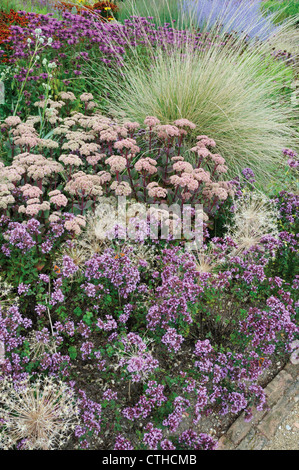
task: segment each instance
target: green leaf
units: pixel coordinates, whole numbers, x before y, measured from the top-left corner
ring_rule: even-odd
[[[77,350],[75,346],[70,346],[68,349],[69,355],[71,359],[76,359],[77,355]]]

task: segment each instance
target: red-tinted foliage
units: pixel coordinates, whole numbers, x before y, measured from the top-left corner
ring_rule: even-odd
[[[12,9],[11,8],[9,13],[3,12],[5,11],[0,11],[0,44],[4,42],[9,37],[10,33],[10,28],[13,24],[22,27],[26,27],[28,23],[28,18],[25,16],[20,14]],[[8,57],[5,53],[2,57],[2,62],[7,62]],[[6,45],[6,49],[9,49],[9,45]]]

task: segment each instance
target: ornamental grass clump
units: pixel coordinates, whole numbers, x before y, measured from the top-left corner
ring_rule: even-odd
[[[248,422],[255,410],[266,412],[265,379],[289,361],[298,363],[298,278],[296,269],[299,195],[284,191],[271,193],[270,200],[258,192],[252,162],[259,177],[268,171],[276,155],[270,143],[279,148],[278,136],[287,138],[278,155],[284,188],[292,189],[298,167],[298,158],[288,122],[287,96],[280,93],[293,71],[282,61],[275,62],[267,47],[232,32],[227,36],[156,26],[152,19],[134,18],[122,24],[97,21],[88,11],[81,15],[65,13],[62,22],[45,15],[29,15],[30,24],[23,29],[12,25],[14,56],[25,69],[16,71],[23,97],[11,96],[18,108],[5,107],[0,133],[0,448],[12,450],[96,449],[135,450],[214,450],[229,421],[242,414]],[[77,53],[100,62],[110,79],[100,85],[111,93],[111,113],[105,114],[94,93],[96,81],[81,89],[77,82],[70,92],[60,83],[67,64],[73,65],[67,76],[81,74]],[[118,112],[115,95],[123,106],[121,91],[137,84],[126,82],[126,72],[138,74],[148,88],[139,105],[156,104],[141,118]],[[202,230],[201,245],[189,243],[190,224],[195,232],[197,222]],[[34,62],[33,30],[42,58]],[[52,88],[41,93],[40,80]],[[236,173],[239,167],[241,175],[230,180],[229,171]],[[277,113],[286,108],[284,122]],[[210,430],[216,416],[217,428]],[[179,224],[179,236],[172,235]],[[164,218],[169,231],[163,232]],[[25,111],[24,98],[30,103]]]
[[[218,48],[213,47],[202,54],[187,47],[170,54],[162,51],[155,51],[155,57],[149,69],[136,66],[125,67],[123,81],[119,84],[116,92],[116,84],[111,83],[110,111],[119,116],[123,114],[131,119],[141,123],[147,115],[154,115],[165,125],[183,117],[196,124],[196,132],[206,134],[214,138],[220,153],[226,160],[231,173],[235,174],[246,166],[254,169],[259,180],[265,178],[278,161],[282,150],[288,142],[298,141],[298,134],[292,126],[292,120],[296,115],[287,100],[279,100],[279,95],[282,85],[288,74],[283,63],[272,63],[270,58],[264,57],[267,66],[261,68],[261,57],[265,51],[264,47],[257,45],[240,54],[241,50],[226,47]]]
[[[212,224],[219,207],[235,192],[233,186],[225,176],[228,170],[225,160],[221,155],[215,152],[216,142],[205,135],[198,135],[189,151],[193,156],[193,165],[185,159],[188,134],[195,129],[195,124],[184,118],[175,120],[172,124],[162,125],[155,116],[146,116],[142,126],[133,121],[120,122],[103,116],[91,106],[93,97],[90,93],[83,93],[80,98],[85,111],[69,113],[70,102],[74,97],[72,93],[63,92],[61,96],[64,100],[54,101],[50,99],[35,104],[46,110],[43,120],[40,116],[31,116],[24,122],[17,116],[8,117],[1,128],[9,165],[1,163],[0,188],[1,260],[4,268],[12,263],[20,266],[25,253],[32,256],[32,275],[37,276],[40,270],[59,265],[56,252],[69,240],[74,242],[66,247],[76,265],[76,278],[80,273],[83,260],[89,258],[95,253],[101,253],[111,239],[143,242],[148,239],[180,239],[184,230],[184,244],[194,237],[193,224],[196,231],[206,237],[207,225]],[[112,207],[103,215],[102,197],[117,201],[119,197],[126,199],[126,219]],[[185,204],[193,209],[181,225],[181,217]],[[18,276],[8,275],[14,283],[26,276],[25,272],[20,270]],[[153,212],[151,204],[156,204],[159,208]],[[79,241],[74,240],[82,234]]]

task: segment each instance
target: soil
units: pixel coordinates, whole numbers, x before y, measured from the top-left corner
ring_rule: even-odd
[[[289,414],[282,422],[278,428],[271,442],[272,443],[262,450],[299,450],[299,396],[298,400],[292,411]]]

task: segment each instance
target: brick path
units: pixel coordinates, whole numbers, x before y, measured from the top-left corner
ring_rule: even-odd
[[[296,404],[299,400],[299,365],[294,365],[289,363],[268,385],[265,389],[267,397],[267,401],[270,409],[262,411],[253,410],[253,419],[249,422],[244,422],[244,413],[235,421],[224,436],[219,440],[218,450],[261,450],[271,445],[271,441],[281,423],[291,412]]]

